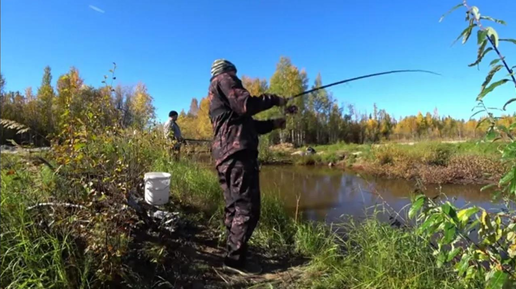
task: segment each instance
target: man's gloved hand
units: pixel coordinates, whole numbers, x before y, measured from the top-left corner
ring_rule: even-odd
[[[284,118],[273,119],[274,127],[277,128],[284,129],[286,126],[286,119]]]
[[[297,106],[293,105],[289,105],[291,106],[285,107],[284,112],[287,114],[295,114],[299,111],[298,110]]]
[[[278,106],[285,106],[290,99],[285,97],[277,96],[279,98],[278,101]]]

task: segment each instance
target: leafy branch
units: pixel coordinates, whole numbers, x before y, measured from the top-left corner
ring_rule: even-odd
[[[459,210],[449,202],[439,205],[423,195],[419,195],[412,204],[409,216],[423,222],[418,227],[418,231],[424,237],[430,240],[438,235],[438,248],[435,252],[437,256],[438,265],[450,262],[456,262],[455,268],[461,278],[469,279],[483,277],[486,281],[486,288],[504,288],[508,285],[516,285],[516,275],[516,218],[514,213],[499,213],[492,216],[484,209],[477,207],[469,207]],[[514,70],[516,66],[510,67],[506,59],[499,50],[500,41],[516,44],[516,40],[510,39],[500,39],[498,34],[494,28],[484,26],[482,21],[489,21],[506,26],[505,21],[482,15],[478,7],[470,5],[464,0],[442,16],[440,21],[455,10],[462,7],[466,8],[466,19],[468,25],[454,42],[462,38],[463,45],[469,40],[475,28],[477,28],[477,44],[478,48],[476,61],[468,65],[470,67],[479,65],[489,52],[495,51],[497,56],[490,63],[491,68],[482,84],[481,89],[476,99],[479,103],[473,110],[480,108],[472,117],[484,111],[488,115],[477,126],[488,120],[490,124],[486,134],[486,141],[494,141],[505,138],[510,142],[506,147],[500,150],[502,161],[511,165],[509,171],[498,181],[498,187],[503,189],[496,194],[504,192],[513,197],[516,195],[516,143],[511,132],[516,129],[516,123],[506,127],[502,125],[496,125],[497,118],[484,103],[483,99],[498,87],[511,82],[516,86],[516,80]],[[504,69],[509,73],[505,78],[493,82],[495,75]],[[508,105],[516,101],[515,97],[506,102],[501,110],[505,111]],[[456,258],[462,252],[461,260],[457,262]],[[478,237],[474,237],[473,232],[478,232]]]
[[[441,237],[438,241],[438,247],[435,251],[439,265],[452,261],[456,263],[455,268],[460,276],[467,278],[496,276],[501,277],[496,279],[487,278],[489,288],[501,288],[499,283],[502,279],[504,284],[509,277],[516,281],[516,273],[514,269],[516,250],[516,221],[512,215],[503,213],[496,213],[493,218],[485,209],[474,206],[459,210],[449,202],[440,205],[423,195],[419,195],[415,200],[410,211],[412,217],[419,213],[417,220],[421,222],[417,232],[427,238],[439,233]],[[478,232],[478,237],[474,238],[470,236],[472,232]],[[462,253],[462,258],[456,258]],[[444,247],[452,247],[448,250]]]
[[[476,100],[481,101],[486,95],[490,93],[496,88],[508,82],[512,81],[516,87],[516,79],[513,66],[512,69],[499,49],[499,42],[502,41],[516,44],[516,40],[512,39],[500,39],[496,30],[492,27],[486,27],[483,25],[481,20],[491,21],[502,25],[506,25],[505,21],[482,15],[481,14],[477,6],[470,6],[466,0],[455,6],[441,17],[440,22],[446,16],[455,10],[461,7],[466,7],[466,20],[468,23],[468,27],[464,29],[457,39],[456,41],[462,37],[463,39],[462,43],[464,44],[469,40],[474,28],[478,27],[477,40],[477,45],[479,46],[477,58],[475,62],[468,66],[477,66],[490,51],[495,51],[498,57],[490,63],[491,69],[482,85],[481,90]],[[503,68],[506,69],[510,78],[505,78],[490,84],[495,74]],[[516,98],[507,102],[504,106],[504,111],[508,104],[516,100]],[[486,49],[488,43],[492,46]],[[497,65],[500,61],[504,65]]]

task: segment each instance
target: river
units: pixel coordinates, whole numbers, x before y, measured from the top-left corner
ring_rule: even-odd
[[[362,219],[371,214],[374,207],[386,203],[386,207],[399,212],[406,212],[413,191],[415,187],[415,182],[397,179],[384,179],[361,175],[354,172],[322,167],[296,166],[263,166],[261,170],[260,179],[262,193],[278,193],[290,212],[295,212],[297,200],[299,196],[299,211],[305,219],[330,222],[338,222],[342,220],[341,216],[346,215],[351,216],[357,219]],[[460,208],[466,205],[477,205],[496,212],[505,207],[502,203],[491,203],[491,191],[480,191],[482,186],[476,185],[427,185],[425,192],[427,196],[434,197],[442,193],[453,203]],[[389,214],[384,213],[376,216],[385,221],[389,220]]]

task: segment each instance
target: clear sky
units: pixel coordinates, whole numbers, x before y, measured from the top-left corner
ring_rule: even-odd
[[[44,66],[51,65],[54,82],[73,65],[77,67],[86,83],[97,86],[101,85],[102,77],[111,67],[112,61],[117,62],[117,82],[127,86],[142,80],[154,99],[157,115],[160,120],[166,119],[169,110],[187,110],[192,97],[202,98],[206,96],[209,83],[211,62],[217,58],[227,58],[237,65],[239,74],[270,79],[280,56],[288,56],[296,66],[307,69],[311,84],[320,71],[324,84],[364,74],[397,69],[425,69],[442,73],[442,77],[423,74],[397,74],[359,81],[329,89],[340,103],[353,103],[362,111],[372,112],[373,102],[396,117],[431,111],[437,106],[441,115],[468,118],[492,58],[488,58],[479,69],[466,67],[477,57],[474,41],[463,47],[460,42],[452,47],[451,43],[465,27],[464,11],[457,11],[439,24],[439,17],[460,0],[431,0],[427,1],[405,0],[329,0],[323,1],[291,0],[231,1],[195,0],[110,1],[87,0],[1,0],[1,70],[7,81],[7,90],[22,90],[31,85],[34,90],[40,85]],[[470,4],[479,6],[481,13],[508,21],[508,27],[495,26],[502,38],[516,38],[516,0],[470,0]],[[485,101],[492,106],[500,106],[515,93],[514,88],[506,84]],[[516,65],[516,45],[501,43],[501,49],[511,63]],[[512,105],[510,112],[515,111],[516,105]]]

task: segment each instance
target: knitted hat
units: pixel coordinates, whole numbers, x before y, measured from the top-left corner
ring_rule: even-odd
[[[234,64],[227,60],[223,59],[218,59],[214,61],[211,67],[211,73],[212,77],[224,72],[233,70],[236,72],[237,70]]]

